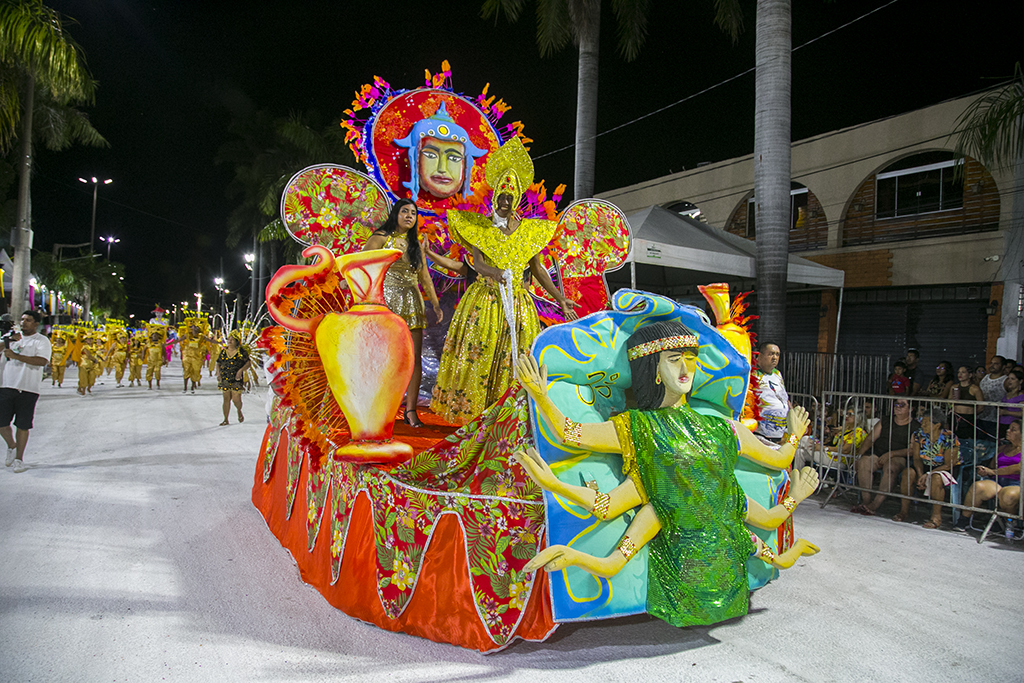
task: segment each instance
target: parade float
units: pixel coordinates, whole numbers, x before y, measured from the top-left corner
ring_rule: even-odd
[[[364,171],[329,164],[306,169],[293,177],[282,197],[282,220],[311,263],[282,267],[267,286],[267,306],[277,325],[266,329],[258,343],[268,355],[275,396],[256,466],[252,498],[271,531],[294,557],[303,579],[345,614],[387,629],[487,652],[503,648],[515,639],[544,640],[559,624],[647,613],[652,562],[646,544],[614,576],[602,577],[576,566],[532,572],[530,564],[545,548],[566,546],[596,557],[615,552],[636,511],[614,517],[541,487],[514,455],[534,448],[559,481],[610,492],[631,480],[621,457],[565,443],[538,414],[538,406],[518,381],[461,428],[429,420],[425,429],[412,429],[395,419],[412,370],[410,330],[384,303],[383,274],[402,254],[394,249],[358,251],[398,198],[414,199],[420,211],[420,235],[440,253],[465,261],[471,248],[447,222],[448,210],[492,212],[486,169],[492,154],[511,141],[527,142],[521,123],[500,123],[510,107],[485,91],[473,98],[453,92],[447,65],[419,89],[397,90],[379,78],[361,89],[343,124]],[[629,226],[617,207],[588,199],[557,211],[560,188],[549,198],[542,182],[530,180],[523,188],[518,215],[554,221],[558,225],[541,258],[564,293],[586,304],[578,320],[565,321],[534,284],[530,288],[546,326],[533,343],[529,355],[548,370],[544,390],[570,424],[600,423],[626,410],[632,385],[629,338],[658,321],[686,327],[695,363],[687,408],[712,419],[741,419],[749,395],[750,345],[741,306],[730,305],[728,290],[717,285],[704,291],[717,318],[714,324],[701,309],[644,292],[623,289],[610,296],[604,274],[625,262],[630,243]],[[809,552],[792,534],[790,478],[782,452],[766,466],[741,458],[727,478],[740,484],[747,505],[776,511],[768,528],[732,529],[736,548],[756,547],[758,554],[742,560],[744,614],[746,589],[758,589],[778,574],[768,559]],[[432,265],[435,275],[457,289],[461,275]]]

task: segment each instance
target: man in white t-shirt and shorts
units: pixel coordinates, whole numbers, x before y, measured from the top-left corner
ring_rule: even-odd
[[[755,373],[759,387],[759,408],[760,418],[755,433],[774,443],[780,443],[787,426],[786,416],[791,405],[781,374],[777,369],[781,354],[779,346],[770,342],[765,342],[759,345]]]
[[[49,339],[37,331],[42,318],[39,313],[30,310],[21,315],[21,334],[16,332],[6,339],[3,354],[6,360],[0,386],[0,434],[7,446],[6,466],[13,466],[14,472],[20,473],[27,469],[22,461],[33,421],[35,406],[38,399],[44,366],[50,362],[51,348]],[[11,428],[12,419],[17,430],[16,439]]]

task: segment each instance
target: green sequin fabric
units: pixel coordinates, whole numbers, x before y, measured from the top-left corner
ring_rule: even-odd
[[[662,527],[650,544],[647,612],[679,627],[711,624],[746,614],[748,606],[748,588],[745,562],[755,548],[743,523],[747,500],[733,473],[738,455],[736,437],[730,424],[721,418],[702,415],[685,406],[651,411],[630,411],[631,432],[641,479]]]

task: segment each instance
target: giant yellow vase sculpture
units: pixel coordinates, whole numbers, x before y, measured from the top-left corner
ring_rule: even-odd
[[[273,318],[285,328],[312,336],[333,396],[346,416],[351,434],[351,441],[336,450],[334,457],[341,460],[369,463],[398,463],[410,458],[413,452],[410,445],[392,439],[394,419],[412,373],[414,360],[411,334],[403,320],[388,309],[383,299],[383,279],[388,266],[402,256],[400,250],[384,249],[348,254],[337,258],[324,246],[311,246],[302,253],[306,258],[318,257],[319,261],[309,266],[286,266],[281,268],[268,285],[267,292],[268,308]],[[298,318],[274,304],[282,288],[301,278],[317,275],[334,268],[346,279],[353,297],[353,306],[345,312],[333,312],[309,318]]]

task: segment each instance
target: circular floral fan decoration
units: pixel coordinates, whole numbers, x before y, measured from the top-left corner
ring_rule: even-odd
[[[368,176],[353,169],[337,165],[325,164],[308,167],[294,175],[285,187],[281,201],[281,216],[286,229],[295,240],[308,246],[323,245],[337,255],[353,252],[361,248],[374,229],[385,221],[391,208],[391,201],[383,188]]]

